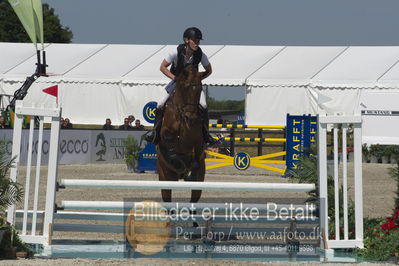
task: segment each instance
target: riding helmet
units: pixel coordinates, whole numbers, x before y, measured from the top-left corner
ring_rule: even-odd
[[[183,38],[193,39],[197,39],[202,40],[202,35],[201,31],[197,28],[195,27],[191,27],[189,28],[188,28],[184,31]]]

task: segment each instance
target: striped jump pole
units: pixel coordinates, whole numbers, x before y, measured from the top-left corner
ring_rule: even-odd
[[[240,137],[233,137],[235,138],[227,137],[213,137],[214,139],[226,141],[232,141],[251,142],[286,142],[286,138],[258,138]]]
[[[207,165],[205,170],[209,170],[222,167],[233,165],[240,170],[246,170],[250,165],[279,173],[283,175],[286,169],[282,169],[268,164],[286,165],[286,160],[279,160],[269,159],[287,155],[285,151],[263,155],[261,151],[262,143],[286,143],[286,138],[265,138],[258,134],[258,137],[235,137],[233,132],[231,137],[213,136],[214,139],[222,141],[230,141],[230,155],[223,154],[208,150],[205,151],[207,154],[217,158],[206,158],[205,162],[217,163],[215,164]],[[251,158],[247,153],[245,158],[236,158],[237,155],[234,151],[234,142],[257,142],[258,150],[258,156]],[[209,124],[209,128],[219,128],[242,129],[256,129],[260,130],[264,129],[277,130],[285,130],[286,126],[276,125],[255,125],[233,124]],[[245,162],[245,166],[238,166],[236,162]],[[223,134],[228,132],[219,132]]]
[[[285,129],[285,126],[277,125],[252,125],[234,124],[209,124],[209,127],[214,128],[244,128],[269,129]]]

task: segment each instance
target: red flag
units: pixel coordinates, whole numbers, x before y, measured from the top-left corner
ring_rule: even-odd
[[[58,105],[58,85],[55,85],[48,88],[44,89],[43,88],[43,92],[51,95],[56,97],[56,102]]]

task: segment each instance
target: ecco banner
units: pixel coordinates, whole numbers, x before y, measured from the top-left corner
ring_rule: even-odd
[[[141,137],[146,131],[90,130],[60,130],[59,151],[59,164],[83,164],[106,163],[124,163],[123,159],[124,157],[123,140],[129,135],[134,136],[139,144]],[[29,130],[23,130],[21,142],[21,156],[20,160],[21,164],[26,164],[27,160]],[[43,130],[42,157],[42,165],[46,165],[48,161],[50,130]],[[7,142],[7,154],[11,157],[12,147],[12,139],[13,129],[0,129],[0,138]],[[32,162],[36,164],[36,158],[38,150],[38,130],[34,130],[32,153]]]

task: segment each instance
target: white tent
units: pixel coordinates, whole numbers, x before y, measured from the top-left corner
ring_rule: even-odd
[[[286,114],[315,114],[321,109],[329,113],[350,113],[364,111],[374,115],[364,116],[364,130],[365,140],[370,143],[399,143],[399,137],[395,137],[399,106],[399,47],[311,47],[203,45],[202,49],[209,56],[213,69],[213,74],[204,81],[204,85],[221,86],[246,86],[246,124],[285,124]],[[116,45],[94,44],[47,44],[46,48],[49,77],[40,77],[30,88],[25,101],[43,104],[52,104],[55,98],[41,92],[44,88],[57,84],[60,90],[59,101],[63,108],[63,116],[70,118],[73,123],[84,124],[102,124],[107,117],[111,118],[115,124],[120,124],[125,116],[132,114],[146,124],[142,114],[144,105],[150,101],[156,101],[159,93],[169,80],[158,70],[162,59],[177,45]],[[0,43],[0,93],[10,95],[21,86],[26,77],[35,72],[36,54],[31,44],[11,43]]]
[[[313,78],[322,68],[328,64],[346,48],[344,47],[285,47],[278,55],[271,60],[255,73],[248,78],[247,83],[248,87],[247,91],[246,106],[246,122],[249,124],[260,124],[281,125],[285,123],[286,113],[295,114],[313,114],[317,113],[314,96],[309,90]],[[261,99],[263,108],[257,108],[255,103]],[[271,114],[270,110],[275,110]]]
[[[399,129],[398,122],[399,117],[395,115],[395,111],[399,111],[399,73],[397,65],[399,61],[399,47],[286,47],[279,55],[250,77],[247,82],[246,119],[247,124],[283,124],[286,113],[299,114],[317,114],[321,109],[328,113],[344,113],[351,114],[356,112],[367,111],[373,115],[363,115],[363,140],[368,143],[393,144],[399,144],[399,138],[396,133]],[[267,108],[259,108],[260,103],[264,103]],[[273,110],[272,114],[267,113]]]

